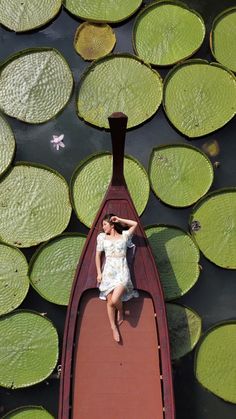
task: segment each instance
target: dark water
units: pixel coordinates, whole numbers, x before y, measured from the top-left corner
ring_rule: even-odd
[[[76,116],[75,105],[75,91],[68,106],[56,119],[45,124],[33,126],[8,118],[8,120],[14,131],[17,144],[16,161],[26,161],[46,164],[60,172],[68,181],[81,159],[96,151],[111,150],[110,134],[84,123]],[[177,301],[195,309],[202,318],[204,331],[221,320],[236,319],[236,271],[229,271],[216,267],[201,256],[202,272],[197,283],[189,293]],[[76,86],[83,70],[88,66],[73,50],[73,39],[75,31],[80,22],[63,10],[53,22],[39,30],[24,34],[15,34],[0,27],[0,56],[2,61],[13,53],[26,48],[44,46],[55,47],[64,55],[72,69]],[[177,419],[236,419],[236,405],[227,403],[201,388],[194,377],[194,352],[177,361],[173,366]],[[170,125],[161,108],[151,120],[139,127],[128,131],[126,139],[126,153],[135,157],[147,168],[152,148],[161,144],[176,143],[184,143],[189,142]],[[215,178],[211,190],[236,185],[236,167],[235,163],[236,149],[235,135],[236,131],[236,118],[215,133],[190,142],[200,148],[205,142],[213,139],[218,141],[221,153],[217,157],[221,164],[215,171]],[[33,387],[13,391],[0,388],[0,414],[22,405],[35,404],[45,406],[56,418],[58,400],[59,380],[55,377]],[[162,204],[151,193],[147,208],[141,218],[143,225],[159,223],[175,225],[187,230],[189,216],[191,209],[173,209]],[[209,31],[214,17],[225,8],[236,6],[236,0],[189,0],[185,2],[202,15],[207,27],[207,34],[203,45],[195,56],[213,61],[209,47]],[[49,303],[42,299],[32,288],[21,307],[48,313],[48,317],[53,321],[58,330],[61,342],[62,340],[66,309]],[[131,34],[134,18],[126,22],[115,26],[117,41],[115,52],[132,52]],[[50,143],[52,135],[65,133],[64,141],[66,148],[57,153],[52,147]],[[89,232],[73,214],[68,231]],[[29,259],[35,248],[24,251]],[[168,70],[161,69],[160,73],[164,77]]]

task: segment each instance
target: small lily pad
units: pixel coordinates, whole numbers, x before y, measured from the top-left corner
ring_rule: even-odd
[[[191,309],[181,305],[173,304],[167,304],[166,307],[169,333],[170,337],[171,355],[172,361],[180,358],[193,350],[197,343],[200,337],[202,324],[200,316],[195,312]]]
[[[24,299],[27,293],[29,288],[28,265],[26,258],[20,250],[11,246],[1,243],[0,244],[0,315],[8,313],[18,307]]]
[[[85,235],[77,234],[70,234],[66,233],[53,239],[39,248],[31,259],[29,272],[31,284],[40,295],[47,300],[56,304],[64,305],[68,305],[72,285],[76,270],[86,239]]]
[[[170,300],[180,297],[189,291],[197,281],[199,274],[199,259],[200,257],[198,248],[195,244],[190,235],[177,227],[165,225],[154,225],[145,227],[145,232],[150,243],[160,276],[161,283],[163,288],[165,299]]]
[[[57,115],[67,104],[71,96],[73,85],[73,79],[71,71],[65,59],[56,49],[46,48],[39,48],[20,51],[9,58],[2,66],[0,72],[0,109],[5,113],[22,121],[34,124],[46,122]]]
[[[94,60],[102,57],[106,55],[111,52],[114,47],[116,42],[116,38],[115,34],[113,30],[109,25],[105,24],[99,24],[84,22],[78,28],[75,35],[74,42],[74,46],[77,53],[79,53],[84,60]]]
[[[25,310],[19,310],[0,318],[0,370],[1,368],[0,382],[0,386],[14,389],[17,388],[27,387],[40,382],[47,378],[51,374],[55,367],[58,359],[58,337],[56,329],[49,320],[38,313]]]
[[[188,145],[178,144],[169,145],[154,148],[151,155],[149,165],[149,174],[152,188],[158,198],[167,204],[176,207],[181,207],[190,206],[203,196],[209,189],[213,181],[214,174],[212,164],[206,155],[198,149]]]
[[[236,403],[236,394],[235,390],[236,376],[236,321],[231,321],[216,325],[205,334],[198,347],[195,359],[195,374],[197,379],[202,386],[217,396],[228,402]]]
[[[56,16],[60,9],[62,4],[62,0],[40,0],[40,2],[37,0],[1,0],[0,5],[0,23],[12,30],[16,32],[20,32],[27,31],[37,28],[47,23],[51,20]]]
[[[10,126],[2,116],[0,114],[0,175],[2,175],[7,169],[11,163],[14,155],[15,149],[15,138]]]
[[[86,226],[90,227],[92,224],[111,180],[112,172],[112,154],[108,153],[99,153],[89,156],[86,160],[82,161],[73,174],[70,187],[73,207],[78,217]],[[148,177],[146,172],[142,165],[137,160],[127,155],[124,160],[124,174],[127,185],[137,211],[139,215],[144,211],[148,201],[150,189]],[[139,193],[141,189],[143,193]]]
[[[193,222],[198,222],[200,227],[196,230],[192,229],[192,233],[198,245],[204,256],[217,265],[229,269],[236,269],[236,192],[236,188],[226,188],[224,189],[216,190],[200,200],[193,209],[190,219],[190,229]]]
[[[49,412],[42,407],[40,406],[26,406],[13,410],[4,415],[2,419],[50,419],[54,418]]]
[[[69,198],[69,188],[64,178],[57,172],[45,166],[28,163],[19,163],[12,168],[0,183],[0,236],[1,240],[9,244],[19,247],[29,247],[38,244],[51,238],[63,232],[67,226],[69,222],[72,210]]]

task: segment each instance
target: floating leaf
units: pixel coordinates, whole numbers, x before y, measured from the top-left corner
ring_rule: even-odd
[[[204,195],[209,189],[213,181],[214,174],[212,165],[207,156],[198,149],[189,145],[173,144],[154,148],[150,157],[149,170],[149,174],[152,188],[158,198],[167,204],[176,207],[183,207],[191,205]]]
[[[141,6],[142,0],[131,0],[127,1],[121,0],[116,0],[114,3],[114,0],[63,0],[64,7],[70,12],[80,18],[86,20],[94,21],[99,22],[119,22],[128,18]]]
[[[210,38],[210,44],[212,52],[217,61],[224,65],[236,73],[236,6],[225,10],[220,14],[216,17],[213,23]]]
[[[232,269],[236,269],[236,188],[226,189],[217,190],[208,195],[197,203],[193,210],[190,220],[190,223],[196,220],[200,223],[201,227],[197,232],[193,231],[194,237],[200,249],[206,257],[215,264],[224,268]]]
[[[0,380],[0,386],[10,388],[20,388],[30,386],[40,382],[47,378],[52,372],[56,365],[58,358],[58,337],[56,329],[50,321],[38,313],[31,312],[26,310],[20,310],[0,318],[0,367],[1,371]]]
[[[0,243],[0,315],[5,314],[13,310],[19,306],[24,299],[28,291],[29,287],[28,268],[28,264],[26,259],[22,252],[18,249],[11,246]]]
[[[39,27],[47,23],[55,17],[61,8],[62,0],[40,0],[40,2],[37,0],[1,0],[0,5],[0,23],[12,30],[16,32],[28,31]]]
[[[210,64],[203,60],[189,60],[174,67],[168,74],[165,80],[164,89],[164,109],[169,119],[176,128],[188,137],[197,137],[205,135],[220,128],[233,118],[236,112],[236,78],[231,72],[219,64],[215,63]]]
[[[2,65],[0,75],[0,108],[8,115],[16,118],[22,121],[35,124],[45,122],[56,116],[66,105],[70,98],[73,86],[73,79],[71,71],[63,56],[55,49],[44,48],[36,49],[24,50],[12,56]]]
[[[51,238],[63,232],[69,222],[71,214],[71,205],[69,199],[69,188],[64,178],[55,171],[47,167],[30,163],[18,163],[0,183],[0,236],[3,241],[18,247],[29,247]]]
[[[109,128],[108,117],[114,112],[122,112],[128,116],[128,128],[138,125],[150,118],[157,110],[162,101],[162,81],[158,73],[151,68],[136,57],[128,54],[112,55],[96,61],[85,71],[82,79],[78,96],[78,115],[86,121],[99,127]]]
[[[12,161],[15,150],[15,140],[14,135],[9,125],[1,115],[0,116],[0,175],[4,173]]]
[[[172,361],[180,358],[193,350],[197,343],[200,337],[201,333],[201,319],[199,315],[191,309],[180,305],[174,304],[168,304],[166,305],[169,333],[170,337],[171,355]]]
[[[73,202],[73,206],[78,217],[86,226],[90,227],[95,217],[106,192],[112,176],[112,157],[110,153],[98,153],[88,157],[86,160],[82,161],[75,171],[71,181],[71,193]],[[124,174],[127,185],[137,211],[139,215],[143,212],[148,201],[150,188],[147,173],[141,164],[133,158],[127,156],[124,160]],[[142,189],[142,193],[140,193],[140,188]]]
[[[196,377],[202,386],[224,400],[232,403],[236,403],[236,394],[235,390],[236,376],[236,321],[230,321],[216,325],[206,333],[201,342],[196,353],[195,364],[195,373]]]
[[[72,284],[81,253],[86,239],[84,235],[78,234],[68,234],[57,237],[40,247],[36,252],[30,262],[30,277],[31,283],[35,289],[43,298],[56,304],[67,305],[69,300]]]
[[[202,44],[205,34],[205,26],[202,17],[196,11],[189,9],[187,5],[173,1],[164,1],[154,2],[141,11],[136,20],[134,25],[133,34],[134,47],[136,52],[144,61],[157,65],[170,65],[178,62],[190,56],[196,52]]]
[[[116,38],[115,34],[113,30],[109,25],[105,24],[96,24],[87,22],[83,22],[78,28],[75,35],[74,44],[75,50],[80,54],[83,59],[88,60],[94,60],[102,57],[106,55],[111,52],[114,47],[116,42]]]
[[[39,406],[25,406],[11,411],[6,414],[2,419],[49,419],[54,417],[46,410],[43,407]]]
[[[145,227],[145,232],[151,246],[160,276],[161,283],[163,288],[165,299],[170,300],[175,299],[183,295],[189,291],[197,281],[199,274],[199,250],[190,236],[185,232],[177,227],[164,225],[154,225]]]

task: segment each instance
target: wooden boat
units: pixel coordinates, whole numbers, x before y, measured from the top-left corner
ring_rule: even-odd
[[[123,173],[124,147],[127,118],[123,113],[113,113],[109,119],[113,150],[113,173],[111,182],[104,199],[88,235],[78,266],[73,285],[67,315],[64,334],[60,388],[59,419],[175,419],[174,403],[168,333],[163,295],[158,274],[151,250],[126,185]],[[106,303],[98,298],[98,291],[96,281],[95,255],[97,234],[101,231],[102,219],[105,213],[114,213],[121,217],[137,220],[138,226],[133,241],[137,245],[131,275],[135,288],[139,290],[139,298],[134,298],[125,303],[125,320],[120,327],[120,331],[122,339],[120,345],[113,341],[106,310]]]

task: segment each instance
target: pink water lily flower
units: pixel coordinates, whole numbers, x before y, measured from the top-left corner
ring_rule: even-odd
[[[59,136],[53,135],[53,140],[52,138],[51,142],[56,150],[58,151],[60,147],[64,148],[65,146],[64,142],[63,144],[64,134],[62,134]]]

